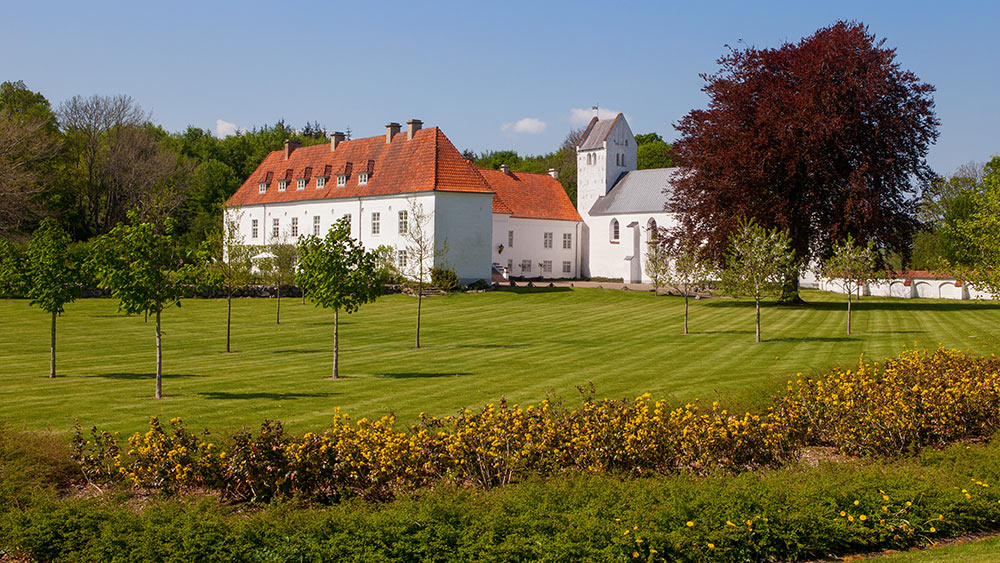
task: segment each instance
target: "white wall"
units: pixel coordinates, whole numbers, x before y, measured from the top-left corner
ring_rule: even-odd
[[[676,225],[676,221],[672,214],[664,212],[614,215],[605,215],[590,217],[588,221],[589,231],[590,277],[622,278],[626,283],[634,283],[640,280],[648,284],[651,280],[646,272],[646,244],[649,239],[648,223],[650,219],[655,220],[657,226],[670,228]],[[611,221],[616,218],[619,223],[619,239],[617,243],[611,240]],[[638,245],[634,238],[636,228],[639,234]],[[634,222],[638,223],[634,229],[627,226]],[[633,256],[632,262],[624,260],[629,256]]]
[[[502,214],[494,214],[493,231],[492,263],[499,264],[502,269],[511,263],[509,275],[518,277],[569,278],[579,278],[578,249],[578,223],[574,221],[523,218]],[[545,232],[552,233],[552,248],[544,248],[544,236]],[[552,264],[552,272],[543,272],[540,264],[549,260]],[[563,238],[567,233],[571,237],[570,248],[564,248]],[[521,264],[525,260],[531,261],[530,271],[524,271]],[[514,231],[514,243],[512,247],[509,243],[509,231]],[[567,274],[563,269],[563,262],[570,262],[570,270]],[[499,252],[500,243],[504,246],[503,253]]]
[[[437,191],[433,193],[436,198],[435,211],[435,230],[436,244],[440,247],[447,241],[448,253],[441,259],[454,269],[463,285],[480,280],[491,281],[492,205],[493,193],[477,193]]]

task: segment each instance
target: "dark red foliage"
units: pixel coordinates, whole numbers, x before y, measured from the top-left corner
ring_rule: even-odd
[[[676,184],[668,209],[680,214],[681,224],[673,236],[708,241],[711,254],[720,257],[730,233],[741,217],[752,217],[765,226],[788,228],[798,256],[804,260],[828,254],[832,243],[850,234],[863,243],[873,239],[877,245],[905,252],[918,223],[915,217],[915,186],[929,181],[933,174],[924,158],[938,134],[931,87],[897,64],[894,49],[885,48],[863,24],[840,22],[796,43],[773,49],[732,50],[718,61],[721,69],[714,75],[702,75],[710,101],[708,110],[693,110],[676,125],[683,137],[674,146],[686,176]]]

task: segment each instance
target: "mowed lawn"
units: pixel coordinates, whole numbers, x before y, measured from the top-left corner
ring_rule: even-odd
[[[356,418],[395,413],[402,423],[412,423],[420,412],[441,416],[501,399],[525,405],[553,396],[578,402],[577,387],[593,384],[598,396],[633,397],[646,392],[677,401],[718,399],[741,408],[763,399],[797,372],[817,373],[836,365],[853,365],[862,353],[873,359],[900,353],[904,348],[948,346],[986,354],[1000,351],[1000,305],[991,303],[864,298],[855,308],[855,335],[845,335],[845,296],[805,291],[806,307],[766,307],[762,314],[764,343],[753,343],[753,302],[718,299],[691,301],[691,335],[680,334],[683,299],[628,291],[560,288],[436,296],[424,300],[422,349],[413,349],[415,299],[400,295],[386,296],[341,319],[341,380],[331,382],[332,313],[292,299],[282,299],[282,324],[274,325],[274,299],[234,299],[233,353],[224,354],[225,300],[189,300],[163,314],[164,400],[153,400],[154,328],[140,317],[118,314],[114,299],[85,299],[70,305],[59,320],[58,379],[47,380],[49,316],[21,300],[0,301],[0,421],[63,433],[78,419],[82,425],[127,432],[143,429],[149,416],[183,417],[191,428],[223,432],[277,418],[296,431],[323,429],[337,406]]]

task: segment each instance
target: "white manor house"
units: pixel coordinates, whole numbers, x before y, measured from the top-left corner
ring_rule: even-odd
[[[353,237],[370,249],[385,245],[396,249],[399,262],[407,261],[405,234],[412,202],[430,216],[428,228],[438,248],[447,245],[448,253],[436,259],[454,269],[462,283],[493,279],[494,273],[531,278],[621,278],[629,284],[649,280],[644,273],[645,243],[658,226],[668,226],[670,215],[663,210],[672,169],[636,170],[637,145],[623,114],[611,119],[592,119],[578,144],[578,204],[575,209],[552,170],[547,174],[478,169],[460,153],[439,128],[423,128],[421,120],[408,120],[405,132],[398,123],[387,123],[385,135],[349,140],[341,133],[334,133],[329,144],[304,147],[287,140],[284,149],[270,153],[226,204],[227,215],[239,219],[239,232],[246,244],[265,245],[280,237],[292,240],[305,235],[323,236],[337,219],[348,217]]]

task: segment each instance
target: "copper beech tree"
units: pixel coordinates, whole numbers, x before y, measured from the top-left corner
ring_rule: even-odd
[[[831,255],[833,242],[851,235],[861,243],[905,252],[917,227],[915,189],[931,181],[933,173],[925,160],[929,147],[938,137],[938,121],[934,114],[933,87],[899,66],[894,49],[888,48],[859,22],[839,22],[797,42],[766,49],[732,49],[718,60],[719,71],[702,76],[709,99],[708,109],[691,110],[676,126],[682,135],[674,147],[684,174],[677,182],[667,207],[681,216],[674,237],[706,242],[712,258],[720,259],[741,217],[752,217],[765,227],[787,230],[800,266]],[[797,272],[786,277],[782,299],[797,301]]]

